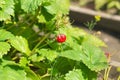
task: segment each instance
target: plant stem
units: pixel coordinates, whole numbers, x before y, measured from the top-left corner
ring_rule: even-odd
[[[56,64],[59,58],[59,56],[57,56],[55,62],[54,62],[52,66],[51,64],[51,73],[50,80],[54,80],[52,79],[53,75],[53,71]]]
[[[38,46],[51,34],[49,33],[47,33],[38,43],[33,49],[32,52],[33,53]]]
[[[103,80],[107,79],[106,78],[107,70],[109,68],[105,69],[104,77]]]
[[[111,65],[108,69],[106,77],[107,77],[107,79],[105,80],[108,80],[108,78],[110,71],[112,66]]]
[[[16,49],[14,49],[11,53],[10,55],[13,56],[13,55],[16,51]]]
[[[51,73],[50,80],[54,80],[52,78],[53,74],[53,70],[60,56],[58,55],[55,61],[51,67]],[[63,51],[62,44],[63,43],[60,43],[59,48],[61,52]]]
[[[46,77],[51,75],[47,73],[45,74],[42,76],[41,75],[41,79]]]
[[[118,78],[117,80],[120,80],[120,74]]]
[[[104,80],[108,80],[108,77],[112,66],[108,67],[105,71],[104,78]]]
[[[28,39],[28,40],[35,36],[37,34],[41,32],[42,31],[39,31],[37,32],[32,35],[26,38]]]

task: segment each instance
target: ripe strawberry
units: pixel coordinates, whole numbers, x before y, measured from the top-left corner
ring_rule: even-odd
[[[56,39],[58,41],[56,42],[62,43],[66,41],[66,35],[64,34],[59,34]]]

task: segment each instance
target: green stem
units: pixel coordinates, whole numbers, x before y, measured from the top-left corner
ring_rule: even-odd
[[[54,80],[52,79],[53,75],[53,70],[55,66],[55,65],[57,62],[60,56],[58,55],[55,61],[51,67],[51,73],[50,80]],[[63,51],[62,44],[62,43],[59,44],[59,49],[57,50],[60,50],[61,53]]]
[[[105,80],[108,80],[108,77],[112,66],[111,65],[108,69],[106,77],[107,79]]]
[[[10,55],[13,56],[13,55],[16,51],[16,49],[14,49],[11,53]]]
[[[59,43],[58,51],[62,52],[63,51],[62,44],[63,43]]]
[[[104,79],[104,80],[108,80],[108,77],[112,66],[111,66],[105,70]]]
[[[119,76],[117,80],[120,80],[120,76]]]
[[[104,78],[103,80],[106,80],[107,69],[105,69]]]
[[[33,53],[38,46],[51,34],[49,33],[47,33],[38,43],[33,49],[32,52]]]
[[[46,40],[46,43],[43,45],[39,47],[42,48],[54,42],[54,41],[48,43]],[[51,47],[51,46],[50,45],[50,47]]]
[[[54,63],[53,64],[52,66],[51,64],[51,73],[50,80],[54,80],[52,79],[53,75],[53,71],[57,62],[59,58],[59,57],[58,55]]]
[[[37,34],[41,32],[42,31],[39,31],[35,33],[27,38],[28,40],[35,36]]]
[[[42,74],[41,79],[47,77],[51,75],[47,73],[43,75]]]

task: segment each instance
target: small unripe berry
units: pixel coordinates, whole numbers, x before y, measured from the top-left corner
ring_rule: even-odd
[[[105,55],[108,59],[110,57],[110,53],[106,52],[105,51]]]

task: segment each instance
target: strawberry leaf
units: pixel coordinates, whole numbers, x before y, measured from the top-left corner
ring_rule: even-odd
[[[68,14],[69,10],[69,0],[55,0],[51,2],[51,5],[44,6],[47,11],[51,14],[56,14],[60,13],[64,14]],[[58,5],[61,4],[63,5]]]
[[[26,12],[32,12],[38,8],[38,6],[40,6],[43,0],[21,0],[21,8]]]
[[[7,53],[10,49],[11,48],[10,45],[6,42],[0,42],[0,57],[1,59],[3,55],[6,54],[7,54]]]
[[[6,66],[1,68],[0,67],[0,72],[1,76],[0,74],[0,79],[9,80],[26,80],[26,74],[24,70],[16,66]]]
[[[5,41],[5,40],[14,38],[14,35],[8,31],[7,31],[3,29],[1,29],[0,32],[0,41]]]
[[[5,20],[3,21],[7,20],[11,20],[11,16],[14,16],[14,0],[0,0],[0,9],[1,7],[0,12],[0,21],[2,21]]]
[[[57,57],[58,53],[56,51],[47,49],[41,49],[36,51],[40,54],[38,55],[44,58],[46,58],[51,61],[52,61]]]
[[[82,74],[82,71],[78,69],[74,69],[73,71],[68,71],[70,72],[65,75],[65,80],[85,80]]]
[[[11,45],[16,49],[21,52],[27,54],[25,55],[30,55],[30,51],[31,52],[28,45],[28,41],[24,38],[21,36],[16,36],[16,38],[10,40]]]
[[[92,71],[96,71],[97,72],[104,69],[108,67],[107,60],[107,59],[104,54],[104,52],[99,48],[92,45],[88,43],[84,43],[83,45],[82,43],[83,49],[83,55],[81,55],[81,58],[83,62],[87,67],[88,65],[88,69],[89,67]]]
[[[79,61],[81,60],[81,56],[80,58],[81,54],[79,51],[73,50],[68,50],[63,52],[62,53],[61,51],[60,56],[63,57],[74,60]]]

